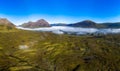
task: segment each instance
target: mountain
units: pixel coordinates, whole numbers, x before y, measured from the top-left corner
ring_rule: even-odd
[[[15,27],[15,25],[5,18],[0,18],[0,26],[6,26]]]
[[[10,31],[11,29],[11,31],[16,29],[14,24],[5,18],[0,18],[0,32],[3,31],[1,32],[6,31]]]
[[[27,23],[25,23],[19,26],[26,28],[35,28],[44,27],[57,26],[65,26],[76,27],[89,28],[120,28],[120,22],[112,23],[97,23],[90,20],[85,20],[81,22],[73,23],[72,24],[60,23],[49,24],[46,20],[42,19],[39,20],[35,22],[30,21]],[[6,23],[7,23],[7,22],[6,21]]]
[[[92,21],[88,20],[86,20],[84,21],[71,24],[68,24],[68,26],[77,27],[89,28],[93,28],[96,27],[96,23]]]
[[[41,19],[35,22],[32,22],[30,21],[27,23],[22,24],[21,27],[28,28],[33,28],[46,27],[50,27],[49,23],[45,20],[43,19]]]
[[[86,20],[84,21],[71,24],[69,24],[66,26],[77,27],[90,28],[120,28],[120,22],[110,23],[96,23],[92,21],[88,20]]]

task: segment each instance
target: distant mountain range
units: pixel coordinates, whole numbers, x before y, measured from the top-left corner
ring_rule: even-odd
[[[120,28],[120,22],[112,23],[108,22],[110,23],[97,23],[89,20],[85,20],[85,21],[74,23],[70,24],[66,24],[62,23],[51,24],[51,26],[63,26],[76,27],[89,28]]]
[[[117,23],[99,23],[97,24],[97,28],[120,28],[120,22],[115,22]]]
[[[97,27],[95,26],[98,25],[94,22],[89,20],[86,20],[84,21],[71,24],[69,24],[66,26],[78,27],[91,28]]]
[[[69,24],[66,26],[77,27],[90,28],[120,28],[120,22],[112,23],[96,23],[92,21],[88,20],[86,20],[81,22],[70,24]]]
[[[67,24],[65,23],[54,23],[56,24],[51,24],[51,26],[67,26]]]
[[[58,23],[50,24],[46,21],[47,20],[41,19],[36,22],[31,22],[25,23],[19,26],[26,28],[37,28],[44,27],[57,26],[63,26],[76,27],[89,28],[120,28],[120,22],[112,23],[97,23],[90,20],[87,20],[80,22],[70,24],[66,23]]]
[[[20,27],[29,28],[36,28],[45,27],[58,26],[63,26],[76,27],[89,28],[120,28],[120,22],[112,23],[108,22],[110,23],[97,23],[90,20],[87,20],[75,23],[70,24],[66,23],[59,23],[49,24],[46,20],[42,19],[39,20],[35,22],[30,21],[26,23],[24,23],[21,25],[20,26]],[[14,27],[16,26],[11,22],[5,18],[0,18],[0,26],[4,26],[3,25],[5,26]]]

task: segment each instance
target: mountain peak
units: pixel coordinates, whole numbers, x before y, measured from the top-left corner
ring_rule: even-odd
[[[5,18],[0,18],[0,25],[4,25],[14,27],[16,26],[7,19]]]
[[[37,21],[38,23],[43,24],[49,24],[46,20],[42,19],[41,19]]]
[[[38,20],[35,22],[30,21],[27,23],[22,24],[21,26],[27,28],[33,28],[46,27],[50,27],[49,23],[45,20],[43,19],[39,19],[41,20]]]
[[[84,21],[75,23],[73,24],[68,25],[70,26],[77,27],[90,28],[96,27],[96,23],[90,20],[84,20]]]
[[[37,20],[40,21],[47,21],[44,19],[39,19],[41,20]]]
[[[96,23],[90,20],[85,20],[81,22],[83,22],[94,23]]]

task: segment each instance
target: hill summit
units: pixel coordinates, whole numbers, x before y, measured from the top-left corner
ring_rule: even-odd
[[[0,18],[0,25],[6,26],[15,27],[15,25],[7,19],[5,18]]]
[[[5,18],[0,18],[0,32],[3,31],[1,32],[6,31],[10,31],[11,30],[12,31],[13,29],[14,31],[16,26],[11,22]]]
[[[81,27],[87,28],[92,27],[96,27],[96,23],[92,21],[88,20],[83,20],[85,21],[75,23],[73,24],[69,24],[69,26],[78,27],[80,26]]]
[[[22,24],[21,27],[28,28],[33,28],[46,27],[50,27],[49,23],[45,20],[43,19],[41,19],[35,22],[30,21],[27,23]]]

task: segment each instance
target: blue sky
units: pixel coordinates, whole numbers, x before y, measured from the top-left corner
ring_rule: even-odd
[[[21,24],[30,20],[33,21],[35,21],[42,18],[46,19],[48,22],[53,23],[59,22],[66,23],[71,23],[80,21],[85,20],[92,20],[96,22],[120,22],[120,0],[0,0],[0,17],[4,17],[9,19],[11,21],[16,24]]]

